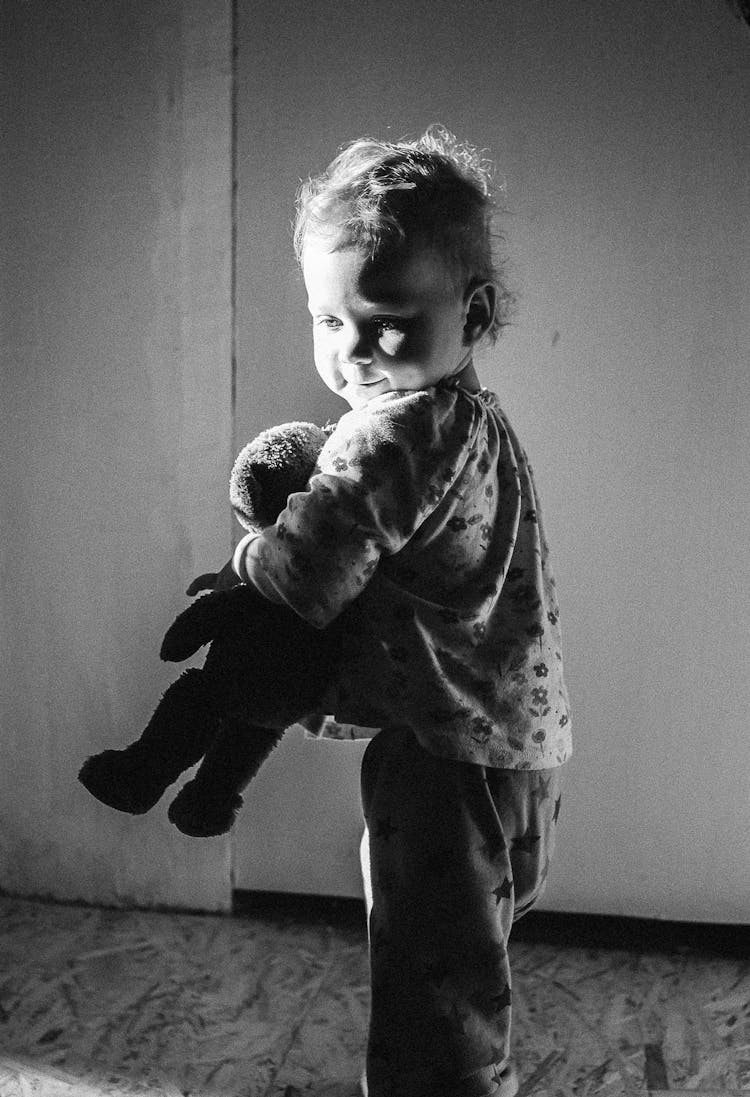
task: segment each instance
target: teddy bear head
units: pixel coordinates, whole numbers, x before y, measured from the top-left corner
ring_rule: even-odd
[[[331,428],[325,429],[308,422],[288,422],[265,430],[244,447],[236,458],[230,479],[230,501],[234,512],[240,522],[248,531],[257,532],[274,523],[285,506],[289,495],[304,490],[314,470],[319,454],[328,437]]]

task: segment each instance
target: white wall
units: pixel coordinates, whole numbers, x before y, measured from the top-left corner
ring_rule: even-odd
[[[49,4],[36,0],[4,4],[3,176],[2,251],[3,258],[0,593],[3,671],[0,675],[0,889],[104,902],[226,907],[229,901],[229,845],[225,839],[202,844],[180,836],[167,822],[163,805],[143,820],[122,816],[96,803],[75,780],[86,754],[126,742],[139,732],[175,670],[158,663],[159,638],[184,599],[188,578],[229,555],[230,539],[225,490],[230,458],[230,234],[231,30],[228,4],[218,0]]]
[[[541,485],[560,589],[577,746],[561,821],[559,854],[545,903],[552,909],[739,922],[750,921],[750,736],[748,553],[750,538],[749,172],[750,32],[723,0],[557,0],[458,0],[362,3],[257,0],[240,8],[238,442],[270,422],[305,415],[323,420],[333,407],[313,375],[303,296],[288,242],[292,199],[299,177],[323,167],[340,143],[366,133],[397,138],[439,120],[495,154],[507,182],[506,249],[521,304],[516,325],[483,360],[483,380],[499,392],[527,445]],[[338,775],[319,788],[320,814],[299,829],[307,883],[311,832],[359,829],[354,783],[347,777],[342,815]],[[244,886],[267,886],[272,866],[256,837],[266,824],[253,807],[251,835],[238,837],[237,859],[246,865]],[[280,766],[257,791],[257,800],[273,815],[309,773],[301,756],[286,786]],[[357,893],[356,860],[350,857],[344,889]]]
[[[163,806],[143,821],[123,818],[93,802],[74,780],[82,757],[139,731],[174,671],[157,663],[158,642],[189,578],[229,550],[226,473],[237,443],[270,421],[301,415],[322,419],[339,408],[319,387],[310,364],[308,322],[288,239],[291,199],[300,175],[323,166],[339,143],[366,132],[397,137],[438,120],[494,151],[508,182],[505,228],[513,282],[522,294],[517,325],[482,362],[484,382],[499,391],[527,443],[543,490],[565,615],[566,656],[578,738],[547,904],[549,908],[747,922],[750,893],[747,711],[750,377],[748,366],[748,31],[723,0],[596,0],[417,0],[240,2],[237,415],[232,441],[230,347],[230,53],[228,0],[44,4],[18,1],[3,6],[3,132],[2,291],[0,623],[0,889],[103,901],[227,906],[230,882],[230,843],[185,840],[166,823]],[[259,802],[280,819],[299,787],[319,804],[327,835],[350,828],[340,893],[356,893],[357,780],[349,756],[312,797],[304,763],[267,777],[234,840],[236,862],[263,845]],[[340,856],[327,837],[311,845],[321,859]],[[322,820],[295,820],[309,835]]]

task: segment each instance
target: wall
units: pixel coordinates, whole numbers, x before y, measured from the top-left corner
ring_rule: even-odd
[[[301,174],[323,167],[339,143],[365,132],[397,137],[439,120],[495,153],[506,178],[505,250],[521,302],[516,325],[480,363],[485,383],[498,390],[528,444],[544,496],[563,605],[568,675],[575,709],[577,744],[547,903],[548,908],[747,922],[750,896],[747,711],[750,376],[748,368],[748,31],[722,0],[472,1],[239,3],[238,413],[231,432],[229,4],[215,0],[42,4],[3,4],[2,296],[0,626],[0,889],[101,901],[227,906],[231,871],[229,842],[192,843],[169,828],[161,806],[145,820],[123,818],[97,805],[74,781],[82,757],[133,736],[174,674],[156,660],[159,639],[191,575],[226,557],[231,536],[225,501],[227,468],[238,443],[271,420],[306,415],[320,420],[341,410],[317,383],[310,362],[308,321],[290,247],[291,198]],[[262,776],[235,839],[235,861],[249,887],[276,868],[257,836],[291,815],[306,867],[284,866],[292,883],[315,891],[314,854],[345,893],[356,893],[356,770],[350,755],[326,777],[321,743],[302,746],[322,753],[310,766],[290,736],[288,763]]]
[[[294,417],[324,418],[335,408],[313,375],[304,298],[291,254],[289,224],[299,177],[323,167],[341,143],[363,134],[397,138],[439,120],[495,154],[507,183],[503,226],[510,278],[520,295],[516,325],[481,362],[483,381],[499,392],[530,452],[541,485],[559,582],[577,746],[561,821],[559,854],[545,903],[551,909],[746,922],[750,911],[749,701],[748,573],[750,450],[748,127],[750,33],[722,0],[637,0],[624,6],[612,0],[527,0],[355,3],[258,0],[240,7],[237,443],[271,421]],[[236,851],[243,886],[310,883],[312,854],[324,861],[332,833],[345,831],[350,849],[342,891],[358,892],[354,840],[360,825],[350,759],[312,787],[304,744],[261,778]],[[303,855],[278,876],[278,859],[266,857],[256,834],[273,823],[295,835]],[[318,813],[295,819],[298,787]],[[315,878],[330,887],[331,864]]]
[[[45,4],[33,1],[3,5],[4,64],[2,362],[1,448],[3,527],[0,580],[2,627],[0,815],[0,889],[92,901],[218,908],[229,903],[229,842],[192,843],[169,826],[162,805],[144,820],[122,816],[97,804],[75,780],[86,754],[126,742],[138,733],[175,671],[158,663],[158,645],[191,577],[228,556],[230,538],[225,491],[230,457],[231,345],[230,304],[231,155],[231,28],[228,4],[214,0]]]

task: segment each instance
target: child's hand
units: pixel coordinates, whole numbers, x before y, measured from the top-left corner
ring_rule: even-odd
[[[204,573],[192,581],[186,592],[191,597],[203,591],[210,590],[217,591],[230,589],[241,582],[239,578],[233,570],[231,560],[217,573]]]

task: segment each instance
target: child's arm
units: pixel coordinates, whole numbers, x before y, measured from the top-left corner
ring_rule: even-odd
[[[234,570],[272,600],[284,602],[315,627],[324,628],[368,585],[382,556],[395,554],[402,548],[450,490],[465,457],[467,441],[474,428],[472,406],[466,402],[457,408],[455,393],[445,392],[438,399],[417,393],[385,403],[375,412],[345,414],[320,455],[318,466],[305,491],[292,494],[276,525],[241,541],[233,559]]]

